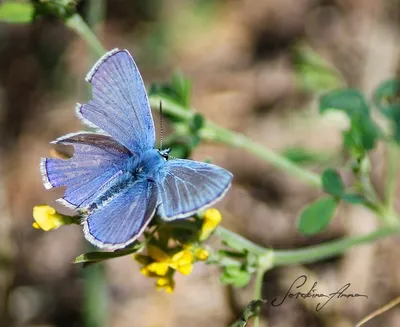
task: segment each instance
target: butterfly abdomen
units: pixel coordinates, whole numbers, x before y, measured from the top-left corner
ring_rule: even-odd
[[[89,214],[108,204],[122,193],[128,188],[132,187],[133,184],[139,181],[146,179],[150,181],[154,181],[154,175],[165,162],[165,160],[156,149],[152,149],[145,152],[139,157],[131,157],[127,160],[126,169],[112,184],[108,189],[101,193],[86,209]]]
[[[97,197],[86,209],[89,214],[104,206],[111,202],[113,200],[126,189],[132,186],[138,179],[130,172],[123,172],[115,181],[111,186]]]

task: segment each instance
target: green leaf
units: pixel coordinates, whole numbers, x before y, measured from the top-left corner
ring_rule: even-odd
[[[291,161],[297,164],[302,165],[318,164],[326,162],[333,157],[326,153],[321,153],[304,148],[298,147],[288,147],[283,150],[281,154]]]
[[[323,190],[327,193],[335,196],[339,196],[340,197],[344,191],[345,186],[344,185],[339,174],[336,170],[332,169],[327,169],[323,172],[321,180],[322,179]]]
[[[300,232],[305,235],[313,235],[318,233],[324,230],[329,224],[332,218],[337,207],[337,202],[334,198],[329,196],[321,198],[305,207],[302,212],[298,220],[297,227]]]
[[[400,101],[400,80],[396,79],[392,79],[381,83],[375,91],[373,97],[373,101],[377,108],[385,115],[390,118],[393,118],[394,114],[394,110],[399,107]]]
[[[88,264],[91,264],[107,260],[124,256],[132,254],[139,251],[143,249],[144,245],[141,243],[137,242],[136,244],[131,247],[124,249],[112,252],[90,252],[83,254],[79,255],[73,262],[75,264],[83,263],[85,268]]]
[[[246,286],[250,281],[251,277],[251,273],[242,267],[238,266],[226,266],[220,278],[221,282],[224,284],[231,284],[236,287],[239,288]]]
[[[242,252],[238,252],[229,250],[220,250],[218,251],[219,255],[227,257],[240,258],[245,258],[247,254]]]
[[[324,59],[315,51],[309,46],[303,44],[295,47],[293,55],[296,78],[304,90],[311,92],[319,92],[334,89],[344,85],[343,79],[338,71],[334,67],[334,66]]]
[[[347,194],[342,194],[341,199],[346,202],[352,204],[361,204],[366,202],[366,200],[364,196],[360,194],[352,193],[345,193]]]
[[[181,101],[180,104],[185,107],[188,108],[190,104],[191,86],[190,80],[185,78],[181,73],[177,72],[175,72],[172,77],[172,87],[175,91]]]
[[[35,7],[36,11],[35,12],[35,17],[56,17],[60,19],[65,21],[69,18],[76,13],[76,9],[77,1],[75,0],[44,0],[37,2]]]
[[[190,103],[190,92],[191,84],[189,80],[183,77],[183,74],[175,73],[172,78],[170,82],[164,83],[155,83],[150,86],[149,93],[149,97],[153,96],[157,96],[163,98],[180,106],[184,109],[189,109]],[[171,116],[170,118],[175,118]]]
[[[369,107],[364,97],[360,91],[356,89],[347,88],[333,91],[321,96],[319,105],[320,113],[323,113],[329,110],[339,110],[343,111],[351,118],[357,115],[369,115]]]
[[[363,155],[365,151],[372,150],[375,146],[377,139],[382,133],[378,126],[370,117],[369,107],[363,95],[359,90],[348,88],[333,91],[325,95],[320,98],[320,112],[323,113],[329,110],[339,110],[345,112],[351,121],[349,129],[343,133],[343,143],[345,148],[349,151],[351,155],[355,157]]]
[[[393,132],[392,136],[397,143],[400,144],[400,80],[394,79],[382,83],[377,89],[374,94],[374,103],[383,114],[388,118],[392,120],[393,124]]]
[[[230,326],[232,327],[245,327],[251,318],[257,314],[259,312],[261,305],[265,303],[267,301],[258,299],[259,300],[253,300],[246,306],[244,311],[243,312],[241,317],[235,322]]]
[[[204,116],[200,114],[196,113],[193,117],[191,124],[191,129],[193,132],[197,132],[198,131],[202,128],[203,128],[205,121]]]
[[[0,5],[0,22],[12,23],[19,24],[29,23],[33,20],[34,10],[33,4],[30,2],[26,2],[6,1]]]
[[[378,126],[371,120],[369,116],[363,115],[358,115],[352,117],[350,129],[343,133],[344,144],[345,148],[349,150],[354,156],[358,156],[363,154],[365,150],[366,151],[372,150],[375,147],[377,139],[382,135],[382,133]]]

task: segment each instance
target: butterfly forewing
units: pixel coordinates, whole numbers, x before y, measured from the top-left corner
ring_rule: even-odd
[[[87,133],[81,133],[69,134],[52,142],[58,144],[73,145],[75,150],[72,158],[66,160],[55,158],[43,158],[41,167],[45,186],[48,188],[66,186],[66,190],[64,196],[59,201],[63,204],[73,208],[83,207],[91,203],[98,193],[105,189],[124,167],[126,164],[126,160],[130,154],[128,150],[108,136],[99,134]]]
[[[140,74],[136,65],[128,51],[115,49],[109,52],[98,61],[85,79],[93,85],[93,98],[88,104],[78,105],[77,110],[77,114],[86,122],[91,126],[97,127],[106,132],[131,151],[137,153],[143,152],[144,150],[153,148],[155,143],[155,134],[154,125],[144,84]]]

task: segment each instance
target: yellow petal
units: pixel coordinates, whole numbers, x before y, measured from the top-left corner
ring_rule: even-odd
[[[40,226],[35,222],[32,224],[33,228],[38,229],[40,229]]]
[[[146,267],[148,271],[155,274],[159,276],[164,276],[167,274],[169,267],[168,263],[162,262],[156,262],[152,263],[147,266]]]
[[[205,222],[212,224],[217,227],[220,223],[222,219],[222,216],[218,209],[212,208],[210,208],[209,210],[208,208],[204,214],[204,218]]]
[[[33,217],[35,221],[36,225],[34,225],[35,229],[38,225],[38,227],[45,231],[47,231],[58,228],[65,224],[63,217],[63,215],[59,214],[55,209],[47,205],[38,205],[33,208]]]
[[[205,250],[207,249],[201,248],[197,248],[195,251],[195,255],[197,260],[204,261],[208,259],[209,255],[209,251]]]
[[[164,290],[169,293],[173,293],[175,284],[172,278],[173,277],[162,277],[158,279],[156,285],[157,290]]]
[[[177,271],[178,271],[182,274],[184,275],[188,275],[192,272],[193,268],[193,264],[184,264],[186,265],[182,265],[178,266]]]
[[[144,267],[140,269],[140,271],[144,276],[149,277],[151,274],[149,270],[148,271],[147,267]]]
[[[164,288],[167,293],[173,293],[174,291],[174,285],[168,285]]]
[[[171,260],[173,263],[177,263],[180,265],[188,264],[193,262],[194,261],[194,257],[192,252],[189,250],[185,249],[173,255]]]
[[[222,217],[220,213],[217,209],[213,208],[207,209],[204,214],[204,218],[203,223],[199,237],[201,241],[206,240],[220,223],[222,219]]]

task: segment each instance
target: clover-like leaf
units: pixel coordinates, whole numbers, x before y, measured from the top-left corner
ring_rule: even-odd
[[[196,113],[193,117],[191,124],[191,128],[193,132],[197,132],[198,131],[202,128],[203,128],[205,121],[204,116],[200,114]]]
[[[343,111],[351,118],[355,115],[369,115],[369,107],[363,95],[360,91],[356,89],[347,88],[345,89],[341,89],[330,92],[324,95],[320,99],[320,104],[319,108],[321,114],[329,110],[339,110]]]
[[[323,172],[322,177],[322,183],[324,191],[329,194],[340,197],[344,191],[345,187],[341,178],[338,172],[334,169],[327,169]]]
[[[305,207],[301,213],[297,225],[298,229],[302,234],[307,235],[313,235],[318,233],[324,230],[329,224],[335,212],[338,203],[332,196],[321,198]]]
[[[392,79],[381,83],[375,91],[373,97],[373,101],[377,108],[385,115],[390,118],[393,118],[394,110],[399,107],[400,103],[400,79]]]
[[[220,279],[223,284],[231,284],[236,287],[239,288],[246,286],[250,281],[251,277],[251,273],[242,267],[238,266],[226,266],[224,269]]]
[[[383,114],[388,118],[392,120],[393,124],[393,131],[392,136],[397,143],[400,144],[400,79],[394,79],[382,83],[377,89],[374,94],[374,103]]]

